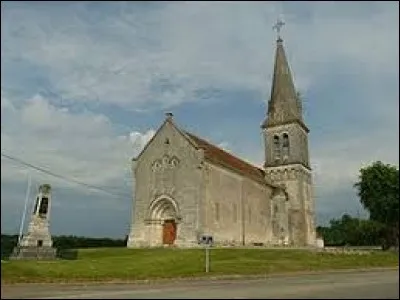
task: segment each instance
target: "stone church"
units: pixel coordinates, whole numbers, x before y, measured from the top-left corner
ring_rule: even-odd
[[[308,127],[304,124],[301,101],[295,88],[281,38],[277,38],[273,79],[267,114],[261,128],[265,147],[265,161],[262,167],[255,166],[225,151],[205,140],[177,126],[171,113],[167,114],[166,119],[142,151],[132,162],[135,181],[135,193],[131,228],[128,240],[128,247],[157,247],[165,245],[181,247],[196,247],[202,235],[211,235],[215,245],[225,246],[256,245],[270,246],[283,245],[298,247],[316,245],[315,219],[315,207],[312,189],[312,172],[310,166],[308,146]]]

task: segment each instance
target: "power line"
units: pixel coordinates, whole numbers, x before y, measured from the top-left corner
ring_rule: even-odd
[[[131,196],[132,195],[118,193],[110,192],[107,190],[97,186],[85,183],[86,182],[78,181],[78,180],[66,177],[45,169],[41,167],[34,165],[23,160],[9,155],[2,152],[1,155],[2,156],[18,163],[31,168],[37,170],[41,172],[57,178],[80,185],[84,186],[88,188],[98,190],[104,193],[106,193],[113,196],[125,198],[130,198]]]

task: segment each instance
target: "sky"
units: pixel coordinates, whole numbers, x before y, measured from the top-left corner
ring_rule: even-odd
[[[46,182],[52,184],[51,231],[53,235],[75,235],[123,238],[130,230],[134,183],[130,161],[144,146],[165,119],[164,113],[172,111],[177,125],[204,138],[256,165],[262,166],[264,158],[260,125],[266,114],[273,69],[276,35],[272,28],[278,17],[286,22],[281,33],[296,87],[302,95],[305,121],[310,129],[309,142],[318,225],[347,213],[363,217],[368,216],[360,204],[354,187],[360,168],[378,160],[399,166],[399,2],[228,2],[94,2],[1,2],[1,152],[67,178],[58,178],[22,165],[5,157],[1,156],[1,233],[18,233],[27,194],[29,214],[39,185]]]

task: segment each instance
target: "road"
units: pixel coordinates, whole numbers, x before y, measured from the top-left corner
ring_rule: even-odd
[[[399,299],[399,275],[398,270],[361,271],[322,273],[302,275],[296,275],[274,276],[262,279],[208,280],[201,280],[174,282],[167,282],[147,284],[100,284],[78,285],[55,284],[11,285],[2,286],[1,299],[22,299],[89,299],[93,298],[102,299],[173,299],[220,299],[224,298],[237,299],[263,299],[267,298],[274,299],[326,299],[330,298],[343,299]]]

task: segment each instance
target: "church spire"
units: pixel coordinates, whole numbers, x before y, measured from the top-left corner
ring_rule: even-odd
[[[283,41],[279,33],[279,29],[285,23],[278,21],[278,23],[273,27],[277,29],[278,34],[275,57],[275,63],[270,98],[268,104],[267,118],[262,125],[263,128],[295,122],[299,123],[303,127],[308,131],[303,122],[301,101],[298,94],[296,91],[289,66],[283,46]]]

